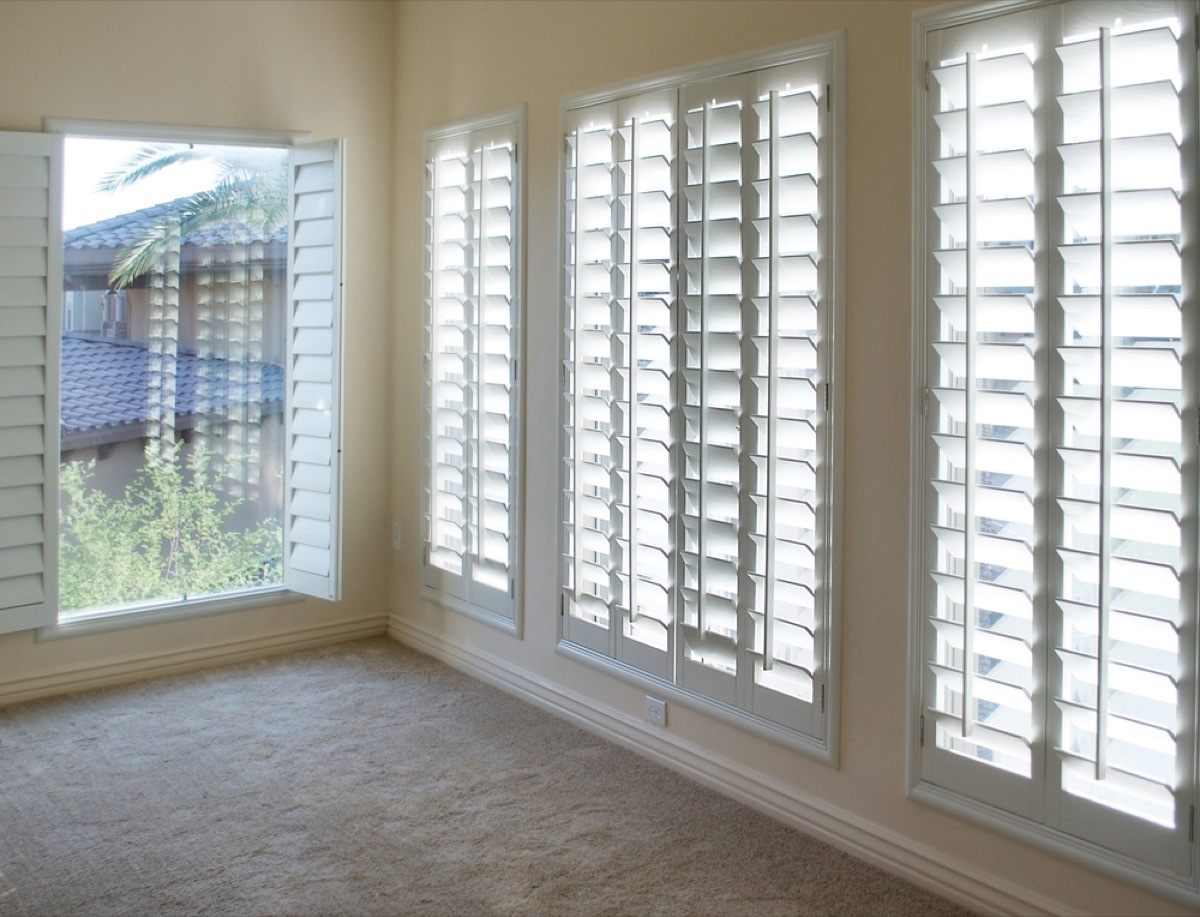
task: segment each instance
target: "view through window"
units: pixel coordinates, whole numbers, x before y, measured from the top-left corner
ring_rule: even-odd
[[[172,602],[281,584],[288,217],[288,156],[284,148],[68,138],[65,142],[61,382],[60,605],[63,616]]]

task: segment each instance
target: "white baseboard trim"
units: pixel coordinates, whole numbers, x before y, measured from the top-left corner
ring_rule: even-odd
[[[68,667],[30,677],[7,680],[0,679],[0,706],[53,695],[130,682],[159,676],[252,659],[279,653],[386,634],[389,620],[381,614],[330,624],[306,627],[267,636],[220,642],[113,663]]]
[[[805,833],[980,914],[1015,915],[1072,913],[1063,902],[1046,898],[999,877],[978,873],[976,866],[965,864],[865,819],[765,777],[743,771],[727,758],[652,728],[631,716],[595,705],[590,699],[525,672],[514,670],[497,657],[454,644],[413,623],[392,616],[387,631],[392,638],[633,751]]]

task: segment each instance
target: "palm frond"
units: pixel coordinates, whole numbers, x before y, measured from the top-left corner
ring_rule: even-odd
[[[147,229],[139,239],[127,245],[117,253],[108,280],[110,287],[115,290],[122,289],[144,274],[154,269],[170,251],[177,249],[181,243],[180,222],[177,214],[169,214],[156,219]]]
[[[97,184],[97,191],[112,193],[129,187],[153,175],[179,163],[202,161],[209,155],[190,147],[181,147],[177,145],[148,144],[141,147],[118,168],[101,177]]]
[[[265,148],[183,148],[172,145],[146,145],[138,150],[123,167],[102,179],[106,190],[117,190],[134,184],[177,163],[209,161],[221,177],[214,187],[171,203],[170,212],[152,223],[139,239],[126,246],[116,257],[108,280],[115,290],[126,286],[154,267],[161,257],[192,235],[219,226],[240,227],[267,238],[287,220],[287,197],[286,150]]]

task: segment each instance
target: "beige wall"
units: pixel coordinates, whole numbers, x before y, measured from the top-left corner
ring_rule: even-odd
[[[1064,911],[1104,914],[1171,913],[1180,908],[905,798],[905,753],[911,310],[910,305],[911,13],[928,3],[899,0],[774,0],[770,2],[405,2],[398,8],[394,382],[398,396],[392,413],[394,506],[408,533],[419,523],[419,430],[421,132],[444,123],[528,102],[527,317],[525,638],[515,639],[419,600],[417,539],[411,536],[391,579],[396,632],[515,671],[533,691],[559,698],[594,697],[593,721],[637,731],[643,691],[556,654],[557,572],[555,530],[557,375],[555,360],[557,317],[559,98],[720,57],[846,30],[846,249],[845,452],[841,766],[834,770],[672,704],[667,742],[645,739],[645,745],[682,760],[667,744],[675,741],[703,757],[725,761],[756,786],[812,803],[819,819],[825,812],[901,848],[954,864],[961,872]]]
[[[271,646],[383,630],[387,599],[387,451],[390,216],[395,5],[381,2],[218,2],[0,2],[0,131],[37,131],[44,116],[312,132],[313,138],[346,137],[348,162],[346,306],[345,489],[343,600],[336,604],[311,601],[40,643],[30,631],[0,637],[0,696],[191,663],[239,652],[259,653]]]

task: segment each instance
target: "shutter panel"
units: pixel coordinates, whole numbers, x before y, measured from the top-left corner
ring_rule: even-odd
[[[930,61],[949,61],[932,69],[930,143],[933,154],[933,220],[929,322],[927,454],[929,516],[927,597],[925,711],[933,733],[926,741],[926,771],[938,782],[964,781],[994,804],[1029,814],[1034,808],[1032,782],[1008,777],[1032,778],[1037,718],[1033,710],[1035,554],[1034,515],[1037,432],[1035,374],[1035,160],[1036,146],[1033,28],[1019,15],[1011,20],[1018,30],[1008,51],[984,58],[943,36]]]
[[[284,545],[286,586],[298,592],[336,601],[340,596],[341,487],[342,159],[342,141],[327,141],[296,147],[292,153],[292,172],[289,191],[292,214],[289,241],[289,288]]]
[[[566,376],[567,532],[568,637],[665,679],[672,669],[674,604],[675,372],[678,358],[675,325],[675,93],[664,91],[571,111],[566,184],[568,334]]]
[[[53,624],[56,617],[58,446],[57,430],[56,315],[50,307],[62,295],[61,260],[60,146],[56,138],[42,134],[0,133],[0,634]]]
[[[424,516],[426,547],[423,582],[439,598],[465,611],[483,611],[511,622],[515,616],[517,408],[516,367],[518,341],[517,119],[507,117],[495,125],[453,130],[427,139],[425,386],[426,475]]]
[[[1087,37],[1056,48],[1063,75],[1055,113],[1061,117],[1062,182],[1055,192],[1064,227],[1057,243],[1063,267],[1055,288],[1063,332],[1055,355],[1061,364],[1051,429],[1063,466],[1051,517],[1055,574],[1052,612],[1057,611],[1050,679],[1057,721],[1054,769],[1063,791],[1060,816],[1063,829],[1095,841],[1105,839],[1122,852],[1187,869],[1187,845],[1173,844],[1174,829],[1188,821],[1183,798],[1176,799],[1177,774],[1191,771],[1178,738],[1189,707],[1180,698],[1183,609],[1195,610],[1194,576],[1185,577],[1184,547],[1193,552],[1195,446],[1184,443],[1183,332],[1183,289],[1181,120],[1179,23],[1143,27],[1126,15],[1121,32],[1067,8],[1067,35]],[[1158,169],[1132,166],[1129,150],[1153,145]],[[1160,476],[1130,475],[1125,465],[1149,460],[1170,470]],[[1143,310],[1161,317],[1153,332],[1140,326]],[[1188,493],[1180,469],[1187,468]]]
[[[828,193],[819,180],[830,171],[825,135],[827,62],[820,58],[685,88],[686,131],[685,240],[686,387],[685,568],[682,681],[708,694],[814,736],[823,734],[816,708],[827,636],[819,609],[828,601],[826,525],[828,454],[823,387],[828,381],[825,336],[831,301],[826,256]]]
[[[1195,172],[1194,118],[1182,94],[1194,79],[1191,27],[1194,5],[1166,1],[1134,4],[1077,3],[986,19],[930,34],[929,188],[925,539],[925,716],[933,722],[921,756],[923,778],[1142,861],[1189,873],[1188,810],[1194,796],[1179,789],[1181,774],[1192,780],[1193,687],[1190,682],[1195,635],[1196,478],[1195,401],[1187,303],[1196,279],[1185,255],[1185,175]]]

